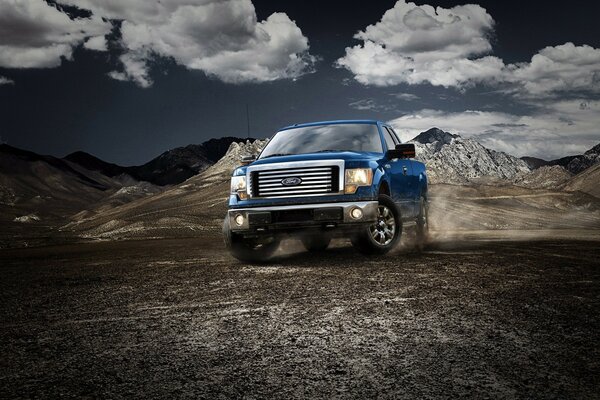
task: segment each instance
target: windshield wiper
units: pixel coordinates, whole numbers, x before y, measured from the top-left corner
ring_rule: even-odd
[[[282,156],[295,155],[291,153],[273,153],[275,154],[271,154],[264,157],[260,157],[263,159],[267,159],[266,158]]]
[[[329,149],[327,150],[322,150],[314,152],[315,153],[334,152],[342,152],[346,150]]]

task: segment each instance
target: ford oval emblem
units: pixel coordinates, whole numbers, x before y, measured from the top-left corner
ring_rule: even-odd
[[[302,179],[298,177],[290,177],[282,179],[281,184],[285,186],[296,186],[301,184],[302,183]]]

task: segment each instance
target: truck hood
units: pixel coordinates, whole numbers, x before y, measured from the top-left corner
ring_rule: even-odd
[[[344,151],[340,152],[332,152],[310,153],[294,155],[273,157],[258,160],[249,165],[261,165],[275,163],[316,160],[331,160],[358,161],[375,161],[381,159],[383,154],[379,153],[367,152],[359,152]]]

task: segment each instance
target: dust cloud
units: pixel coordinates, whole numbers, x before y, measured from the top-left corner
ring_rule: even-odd
[[[459,186],[438,184],[430,187],[429,221],[430,225],[429,245],[450,249],[468,241],[522,241],[546,239],[571,239],[594,240],[600,239],[600,200],[587,194],[542,190],[536,190],[510,185],[483,185]],[[392,253],[407,253],[419,251],[414,226],[407,225],[403,229],[402,238]],[[287,239],[282,241],[275,257],[301,257],[307,252],[299,239]],[[330,248],[351,246],[348,239],[333,239]]]
[[[573,193],[567,192],[529,189],[510,185],[500,186],[475,185],[471,186],[432,185],[430,196],[430,210],[429,217],[432,240],[439,241],[463,239],[483,239],[526,240],[580,236],[597,235],[600,231],[600,200],[592,196],[577,192]]]

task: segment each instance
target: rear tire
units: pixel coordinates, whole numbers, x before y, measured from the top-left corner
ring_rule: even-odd
[[[429,229],[428,204],[425,198],[421,196],[420,201],[420,211],[417,217],[416,222],[416,232],[417,246],[420,251],[424,249],[429,239]]]
[[[351,240],[353,246],[361,253],[371,255],[382,255],[387,253],[397,244],[400,239],[402,231],[402,224],[400,211],[390,196],[380,194],[378,199],[379,201],[377,222],[364,228],[355,236]]]
[[[225,245],[231,255],[240,261],[245,262],[266,262],[275,252],[278,248],[280,243],[279,239],[275,237],[261,241],[254,239],[248,239],[238,234],[232,232],[230,227],[229,218],[226,216],[223,225],[223,233]]]
[[[301,237],[301,240],[306,250],[313,252],[317,252],[326,250],[329,245],[331,241],[331,237],[323,235],[316,235],[312,236]]]

